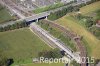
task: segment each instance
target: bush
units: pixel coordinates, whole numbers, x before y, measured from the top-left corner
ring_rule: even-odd
[[[52,12],[48,17],[49,20],[55,20],[59,18],[60,18],[68,13],[75,11],[79,11],[79,8],[76,6],[70,6],[66,8],[64,8],[61,10],[55,11],[57,12]]]
[[[39,52],[38,56],[40,57],[51,58],[61,58],[62,56],[59,50],[57,49],[53,49],[55,50],[47,51]]]
[[[18,22],[14,24],[5,26],[4,27],[0,27],[0,32],[12,30],[21,28],[26,27],[28,26],[25,21],[21,21],[23,22]]]

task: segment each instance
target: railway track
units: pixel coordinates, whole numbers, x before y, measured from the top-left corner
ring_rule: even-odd
[[[63,33],[66,33],[64,34],[74,40],[77,46],[79,51],[80,51],[80,56],[82,59],[83,57],[82,62],[85,62],[80,64],[82,66],[87,66],[87,59],[86,61],[87,55],[86,48],[84,46],[81,41],[81,39],[78,35],[73,32],[69,31],[69,30],[64,28],[64,27],[57,24],[48,20],[43,20],[43,22],[52,26],[52,27],[60,29]],[[84,58],[85,58],[85,59],[84,60]]]
[[[6,7],[10,7],[10,10],[15,10],[19,12],[19,13],[24,15],[25,16],[30,16],[32,14],[30,13],[26,11],[25,11],[19,7],[14,3],[10,0],[2,0],[2,2],[4,2]]]

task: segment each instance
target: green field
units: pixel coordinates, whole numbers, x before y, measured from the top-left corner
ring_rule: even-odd
[[[84,15],[90,14],[91,13],[95,11],[100,9],[100,1],[93,3],[89,5],[83,6],[85,7],[80,8],[80,12]]]
[[[51,5],[44,7],[38,8],[34,10],[33,9],[33,13],[37,13],[35,14],[39,13],[51,10],[57,8],[64,6],[64,4],[62,3],[56,3],[58,4]]]
[[[36,58],[38,56],[38,52],[40,52],[44,50],[50,50],[51,48],[35,35],[34,36],[34,32],[33,34],[29,29],[25,28],[24,29],[20,29],[12,31],[4,32],[0,33],[0,49],[2,49],[5,54],[8,58],[13,58],[15,63],[15,64],[19,64],[30,63],[32,62],[32,58]]]
[[[64,64],[62,63],[50,63],[52,64],[44,63],[36,63],[32,64],[20,65],[21,66],[64,66]]]
[[[6,22],[12,19],[11,15],[8,13],[8,10],[0,5],[0,23]]]

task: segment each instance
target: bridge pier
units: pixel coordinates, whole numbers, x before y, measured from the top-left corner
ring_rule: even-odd
[[[36,19],[36,23],[37,22],[40,20]]]
[[[48,16],[46,16],[46,20],[48,20]]]

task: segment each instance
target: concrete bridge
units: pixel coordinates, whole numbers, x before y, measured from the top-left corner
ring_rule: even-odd
[[[42,12],[44,13],[40,13],[32,16],[26,17],[24,19],[20,19],[15,21],[11,21],[6,23],[0,24],[0,27],[4,27],[8,25],[11,25],[24,20],[28,23],[26,24],[31,24],[33,22],[38,22],[38,20],[43,19],[47,19],[47,17],[51,14],[48,12]]]
[[[41,18],[46,19],[44,18],[48,19],[46,18],[51,14],[48,12],[44,12],[31,16],[27,17],[23,20],[26,20],[26,22],[30,22],[34,21],[34,20],[38,22],[38,20],[43,19]]]

